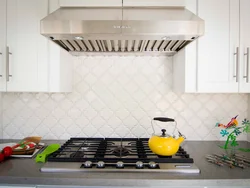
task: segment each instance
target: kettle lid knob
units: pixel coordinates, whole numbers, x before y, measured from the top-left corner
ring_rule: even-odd
[[[162,130],[162,136],[166,136],[166,129],[162,129],[161,132]]]

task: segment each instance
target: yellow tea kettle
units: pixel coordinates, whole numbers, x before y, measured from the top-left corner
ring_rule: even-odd
[[[165,156],[170,156],[174,155],[178,151],[180,144],[184,141],[185,137],[186,136],[182,135],[178,130],[179,136],[178,140],[177,138],[176,140],[174,134],[177,128],[177,124],[175,120],[171,118],[161,117],[156,117],[152,119],[151,124],[154,132],[151,138],[149,139],[148,144],[152,152],[158,155]],[[166,129],[161,129],[162,133],[161,135],[157,135],[155,134],[155,130],[153,124],[153,120],[155,121],[168,122],[175,122],[175,127],[173,132],[173,136],[166,134]]]

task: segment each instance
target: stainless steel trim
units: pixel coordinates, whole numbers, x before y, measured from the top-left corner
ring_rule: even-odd
[[[94,172],[114,172],[121,173],[125,172],[138,173],[151,173],[155,172],[174,173],[180,173],[197,174],[201,172],[195,164],[186,163],[188,164],[182,163],[163,163],[159,164],[159,168],[153,169],[148,168],[140,169],[134,168],[135,166],[131,168],[125,168],[127,167],[121,168],[115,168],[116,165],[114,163],[114,168],[107,168],[109,167],[101,168],[95,168],[97,167],[87,168],[81,168],[81,167],[83,163],[75,162],[48,162],[39,170],[42,172]],[[93,164],[94,167],[96,164]]]
[[[250,82],[249,81],[249,48],[248,46],[247,51],[248,52],[244,53],[244,56],[246,56],[246,75],[242,77],[245,78],[246,78],[246,83]]]
[[[232,77],[236,78],[236,82],[240,81],[239,80],[238,74],[238,70],[239,66],[238,68],[239,64],[239,46],[238,48],[237,46],[236,51],[234,54],[236,57],[236,67],[235,71],[236,71],[234,76]]]
[[[11,77],[13,76],[9,74],[9,55],[13,55],[11,54],[13,53],[9,52],[9,48],[7,45],[6,50],[6,81],[8,82],[10,77]]]

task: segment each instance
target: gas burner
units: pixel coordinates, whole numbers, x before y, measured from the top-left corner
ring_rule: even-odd
[[[199,173],[200,171],[195,165],[193,160],[185,150],[180,147],[178,152],[172,156],[158,156],[151,151],[148,146],[148,138],[71,138],[58,150],[48,157],[48,163],[40,170],[43,172],[70,172],[74,171],[81,172],[139,172],[166,172],[177,173],[175,172],[184,173]]]
[[[85,152],[79,151],[75,152],[77,153],[73,153],[69,156],[72,158],[83,158],[85,154],[83,153]]]
[[[113,156],[120,157],[124,157],[128,156],[131,152],[130,150],[125,147],[121,146],[118,146],[110,152],[113,154],[115,155]]]

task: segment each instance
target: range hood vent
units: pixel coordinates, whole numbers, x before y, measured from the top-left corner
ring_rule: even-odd
[[[157,52],[164,53],[169,55],[174,54],[181,49],[187,45],[190,41],[182,40],[54,40],[56,43],[66,50],[71,52],[75,52],[74,55],[79,55],[79,52],[87,53],[92,54],[90,53],[101,52],[116,52],[114,53],[123,52],[131,53],[136,52],[144,52],[153,53]]]
[[[173,55],[194,40],[203,35],[204,31],[204,21],[183,7],[177,8],[169,8],[165,7],[157,8],[153,7],[143,8],[128,8],[70,8],[61,8],[51,14],[42,20],[41,21],[41,34],[45,36],[69,52],[74,55],[80,55],[106,53],[132,53],[148,54],[150,53],[157,54]]]

